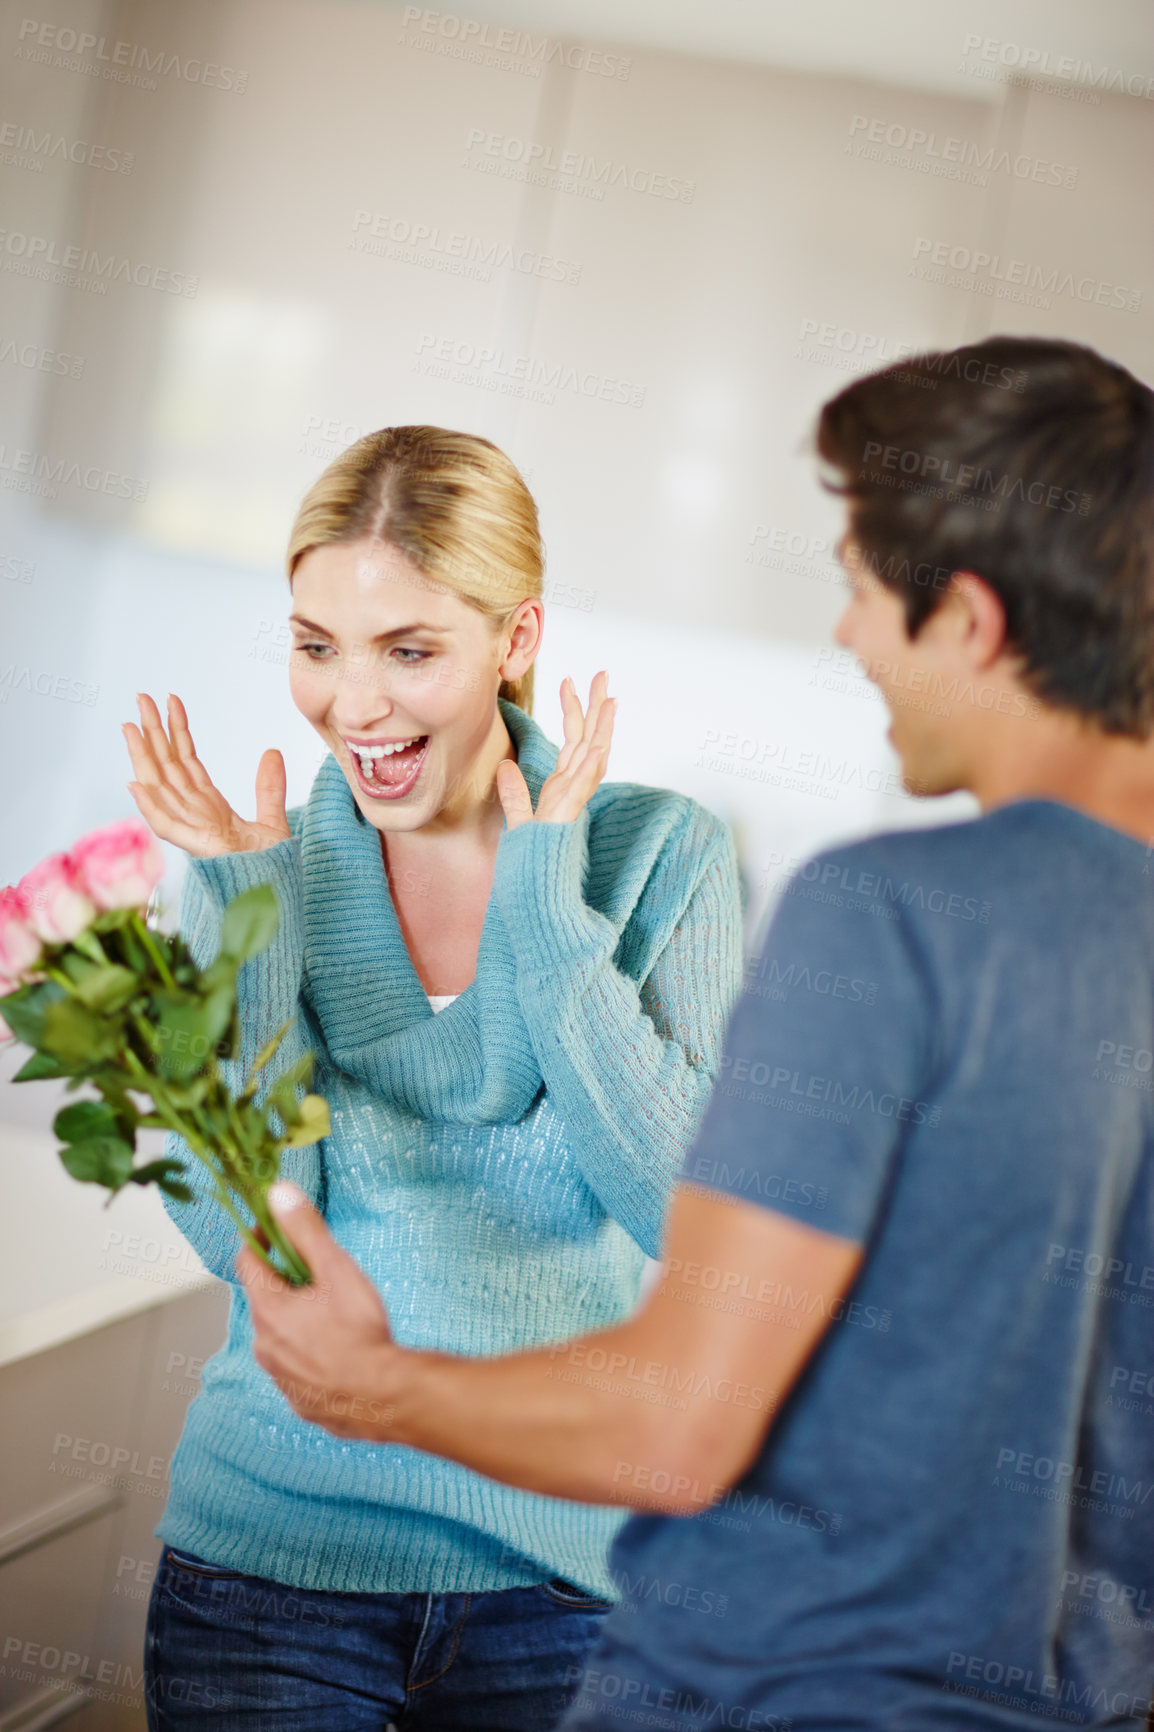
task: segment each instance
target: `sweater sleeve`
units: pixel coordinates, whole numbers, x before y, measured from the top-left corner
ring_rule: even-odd
[[[271,945],[241,966],[237,987],[241,1038],[238,1058],[221,1062],[225,1083],[235,1094],[241,1091],[256,1054],[298,1009],[304,955],[300,852],[296,839],[291,837],[269,849],[190,860],[183,884],[179,927],[199,968],[205,967],[219,951],[222,911],[235,896],[258,884],[272,884],[278,898],[281,920]],[[181,1159],[186,1167],[182,1177],[195,1194],[195,1202],[184,1204],[163,1198],[168,1214],[211,1272],[226,1280],[234,1279],[233,1263],[241,1242],[235,1223],[216,1200],[213,1180],[183,1139],[171,1132],[165,1139],[165,1154]],[[296,1181],[318,1207],[322,1207],[321,1149],[316,1144],[300,1149],[285,1149],[281,1156],[281,1175]],[[307,1048],[298,1022],[294,1022],[264,1075],[261,1095]]]
[[[566,1121],[572,1149],[587,1182],[607,1211],[651,1257],[659,1254],[668,1202],[708,1100],[720,1063],[725,1024],[740,985],[742,944],[740,891],[734,847],[728,830],[711,823],[708,847],[697,850],[696,875],[676,927],[640,986],[614,964],[620,934],[613,922],[583,901],[587,814],[571,823],[526,823],[502,836],[495,883],[517,965],[518,996],[549,1096]]]

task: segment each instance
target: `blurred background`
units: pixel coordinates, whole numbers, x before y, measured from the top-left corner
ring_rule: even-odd
[[[536,716],[559,739],[558,684],[608,668],[620,708],[610,775],[687,791],[734,826],[754,930],[790,865],[819,846],[874,830],[967,815],[964,798],[921,805],[903,795],[880,701],[829,635],[845,596],[835,557],[839,509],[818,485],[810,438],[817,407],[856,375],[913,350],[1017,331],[1073,337],[1154,378],[1149,180],[1154,128],[1154,41],[1140,0],[815,1],[801,10],[764,0],[471,0],[461,14],[361,0],[26,0],[0,11],[0,725],[4,739],[0,883],[91,828],[134,813],[120,731],[139,690],[184,697],[204,762],[234,804],[250,810],[253,772],[266,745],[285,750],[292,804],[306,797],[322,748],[288,701],[284,542],[300,495],[343,446],[380,425],[425,421],[485,434],[511,453],[538,499],[550,562]],[[116,1199],[67,1180],[53,1153],[54,1088],[12,1088],[13,1054],[0,1073],[0,1375],[11,1470],[0,1498],[0,1732],[68,1723],[91,1732],[142,1727],[140,1643],[168,1464],[189,1398],[223,1328],[223,1294],[172,1230],[152,1193]],[[182,861],[170,850],[166,900],[175,907]]]

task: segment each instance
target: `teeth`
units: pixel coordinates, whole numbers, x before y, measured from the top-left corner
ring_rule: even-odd
[[[391,742],[378,746],[350,746],[350,751],[359,759],[362,772],[366,777],[371,776],[373,763],[379,757],[393,755],[413,745],[422,736],[416,736],[406,741]]]

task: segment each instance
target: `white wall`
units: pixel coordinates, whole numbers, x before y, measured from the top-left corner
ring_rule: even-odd
[[[611,775],[685,789],[733,824],[756,922],[790,860],[864,831],[964,815],[965,800],[921,806],[901,795],[874,692],[831,652],[829,633],[841,604],[836,509],[818,487],[806,441],[821,400],[904,344],[947,346],[999,330],[1048,332],[1089,342],[1151,378],[1154,275],[1147,188],[1154,106],[1140,90],[1154,73],[1144,9],[1132,0],[949,3],[820,1],[805,8],[681,0],[485,0],[465,16],[349,0],[61,0],[49,29],[88,33],[168,68],[109,77],[118,62],[36,46],[15,9],[0,24],[3,215],[0,222],[0,882],[92,827],[133,812],[119,730],[139,689],[185,697],[204,759],[232,801],[246,807],[261,749],[285,749],[294,803],[307,795],[320,747],[290,703],[278,628],[288,608],[280,556],[296,501],[325,463],[360,432],[391,423],[437,421],[494,437],[518,460],[541,504],[553,593],[538,680],[538,719],[557,737],[559,681],[607,666],[621,702]],[[125,1288],[196,1275],[153,1197],[121,1198],[105,1216],[100,1193],[64,1179],[46,1132],[61,1091],[11,1087],[12,1053],[0,1061],[1,1315],[16,1330],[135,1302]],[[71,245],[196,292],[26,274],[28,255]],[[1005,266],[931,268],[935,245],[963,261],[979,253],[1082,285],[1023,301],[999,295]],[[44,1372],[39,1418],[60,1418],[73,1392]],[[104,1653],[135,1651],[110,1598]],[[121,153],[114,171],[67,159],[91,145]],[[1099,284],[1126,286],[1132,311],[1101,304]],[[541,185],[525,176],[528,156],[565,168]],[[108,1709],[100,1728],[139,1726],[139,1711]],[[498,262],[462,271],[453,260],[497,247]],[[152,1400],[148,1352],[142,1347],[137,1398]],[[61,476],[29,493],[28,464]],[[181,860],[170,852],[169,901],[175,903]],[[1033,82],[1009,78],[1028,51]],[[22,128],[50,141],[37,159]]]
[[[243,804],[264,745],[286,748],[294,799],[304,798],[318,759],[315,738],[290,707],[277,631],[287,605],[279,558],[295,502],[324,463],[363,429],[420,418],[481,431],[509,448],[539,496],[555,593],[538,682],[540,720],[557,731],[559,678],[608,665],[622,701],[612,774],[684,787],[735,823],[756,915],[773,861],[870,828],[946,816],[898,795],[878,703],[829,659],[829,631],[840,607],[836,508],[817,485],[807,439],[822,398],[903,344],[949,344],[997,329],[1044,330],[1083,338],[1149,373],[1151,250],[1141,166],[1154,118],[1150,101],[1054,85],[1053,95],[980,76],[981,54],[955,66],[949,33],[893,55],[894,82],[851,78],[826,69],[834,55],[814,22],[804,72],[796,40],[778,43],[788,69],[761,63],[773,44],[749,24],[750,63],[544,36],[565,9],[551,0],[535,30],[515,11],[515,56],[463,59],[451,15],[338,0],[236,0],[199,13],[167,0],[85,0],[65,24],[168,60],[153,89],[71,69],[8,26],[4,115],[16,125],[133,154],[130,173],[47,159],[6,169],[8,237],[37,236],[196,280],[190,295],[112,281],[103,294],[23,275],[25,242],[0,253],[5,331],[83,364],[76,379],[6,361],[0,547],[0,724],[7,738],[0,878],[130,807],[119,729],[139,688],[183,693],[207,761],[230,796]],[[1057,294],[1045,306],[1007,302],[981,281],[936,282],[923,257],[930,241],[1135,286],[1147,297],[1136,314]],[[110,493],[61,480],[52,499],[15,491],[20,449],[112,479]],[[1130,9],[1102,7],[1101,56],[1136,67]],[[496,246],[548,264],[544,281],[505,262],[450,270],[456,248]],[[525,179],[530,146],[568,171],[547,187]],[[1064,14],[1054,44],[1085,56],[1092,46]],[[207,60],[226,66],[230,90],[207,88],[194,74]],[[926,138],[900,151],[869,144],[878,129],[891,139]],[[1019,172],[980,163],[989,150],[1010,152]],[[357,250],[374,223],[383,226],[375,252]],[[146,498],[115,497],[122,475]],[[936,172],[961,151],[961,178]],[[718,14],[719,47],[737,23]]]

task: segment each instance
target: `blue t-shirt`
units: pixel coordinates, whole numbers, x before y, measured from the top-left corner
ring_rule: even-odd
[[[1144,1727],[1154,1674],[1154,879],[1144,844],[1057,802],[1029,798],[967,823],[891,835],[824,854],[796,874],[769,928],[727,1032],[723,1070],[683,1177],[866,1245],[865,1264],[743,1480],[696,1517],[636,1516],[623,1529],[610,1558],[623,1601],[609,1618],[565,1727],[792,1727],[797,1732],[913,1732],[1039,1725]],[[793,1318],[821,1303],[812,1292],[783,1287],[770,1267],[752,1297]],[[704,1301],[731,1306],[744,1298],[717,1270],[696,1273]]]

